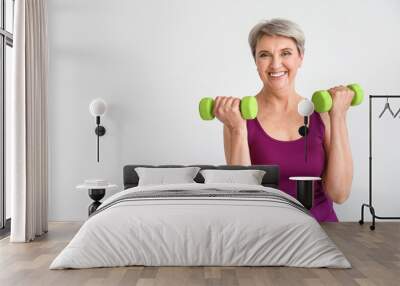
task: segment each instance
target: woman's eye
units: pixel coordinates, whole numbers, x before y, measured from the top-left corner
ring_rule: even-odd
[[[260,53],[260,57],[265,57],[270,55],[268,54],[263,54],[265,53],[261,54]]]
[[[292,54],[289,52],[283,52],[282,55],[284,56],[288,56]]]

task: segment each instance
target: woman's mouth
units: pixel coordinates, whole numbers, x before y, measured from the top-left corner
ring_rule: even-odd
[[[270,78],[274,80],[280,79],[286,77],[286,76],[288,73],[287,71],[284,71],[280,72],[268,72],[269,79]]]

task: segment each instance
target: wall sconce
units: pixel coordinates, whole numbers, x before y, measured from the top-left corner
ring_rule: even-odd
[[[307,145],[309,130],[309,117],[314,111],[314,106],[313,102],[308,99],[302,99],[298,105],[298,113],[302,116],[304,117],[304,125],[300,127],[298,131],[301,136],[304,137],[304,141],[305,143],[304,148],[305,162],[307,162],[307,154],[308,152]]]
[[[106,111],[107,107],[107,106],[106,102],[102,99],[98,98],[93,100],[92,101],[89,106],[90,113],[96,118],[96,122],[97,126],[95,129],[95,133],[97,136],[97,162],[99,162],[99,137],[104,135],[106,131],[104,127],[100,125],[100,117],[104,115]]]

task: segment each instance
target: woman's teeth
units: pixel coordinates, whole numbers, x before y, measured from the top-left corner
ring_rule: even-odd
[[[274,78],[278,78],[283,76],[287,74],[287,72],[272,72],[268,73],[268,75]]]

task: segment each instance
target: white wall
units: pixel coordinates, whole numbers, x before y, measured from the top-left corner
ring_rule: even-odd
[[[306,52],[304,64],[298,75],[297,90],[304,96],[310,97],[314,90],[355,82],[361,83],[367,94],[400,94],[400,1],[317,1],[270,1],[260,0],[232,1],[227,0],[217,1],[107,0],[48,0],[49,22],[50,68],[49,103],[50,167],[49,220],[84,220],[87,216],[87,206],[91,203],[86,191],[75,191],[75,186],[87,178],[102,177],[122,186],[122,166],[133,163],[160,164],[174,163],[179,164],[203,163],[208,164],[224,164],[222,137],[222,125],[216,121],[202,123],[197,112],[199,98],[206,96],[236,96],[255,95],[261,86],[247,43],[248,32],[259,20],[280,17],[291,19],[302,27],[306,35]],[[376,119],[385,102],[379,101],[374,116],[374,157],[374,198],[378,215],[399,215],[400,156],[396,150],[400,138],[399,129],[400,119]],[[355,168],[352,195],[346,203],[335,207],[340,220],[359,220],[361,203],[368,201],[368,100],[362,105],[349,111],[348,124]],[[94,133],[95,123],[88,110],[89,101],[98,97],[104,98],[110,107],[102,122],[108,131],[101,141],[101,163],[96,162],[96,138]],[[398,110],[400,100],[392,103]]]

